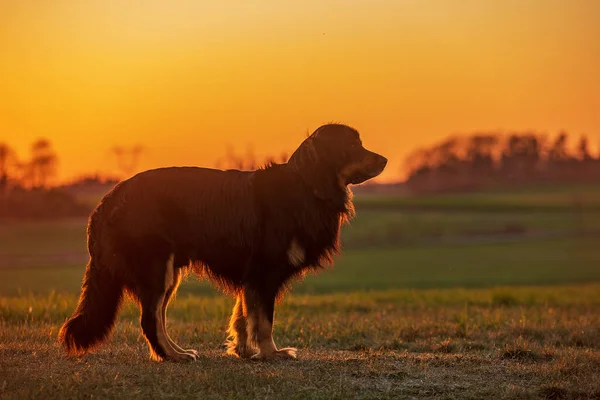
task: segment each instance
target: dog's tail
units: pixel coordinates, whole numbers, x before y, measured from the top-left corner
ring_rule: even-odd
[[[103,341],[113,328],[119,308],[123,298],[123,283],[108,269],[99,267],[92,256],[87,266],[83,280],[81,293],[76,310],[69,320],[63,325],[59,332],[59,341],[69,355],[82,355],[95,348]]]

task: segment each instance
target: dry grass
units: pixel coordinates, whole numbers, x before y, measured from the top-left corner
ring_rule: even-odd
[[[222,348],[231,300],[221,298],[178,297],[170,311],[170,332],[182,345],[195,347],[201,351],[200,361],[188,364],[158,363],[149,360],[147,348],[140,333],[137,311],[130,304],[123,310],[116,331],[96,353],[81,358],[67,359],[56,345],[56,334],[61,323],[72,310],[76,299],[74,295],[28,296],[0,299],[0,397],[5,398],[255,398],[324,398],[600,398],[600,284],[568,287],[459,290],[401,291],[291,297],[278,309],[275,332],[277,344],[300,347],[299,361],[269,363],[253,362],[226,357]]]

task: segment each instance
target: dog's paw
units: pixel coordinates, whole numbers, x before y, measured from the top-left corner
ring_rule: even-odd
[[[276,352],[278,358],[289,359],[297,359],[297,348],[289,347],[287,348],[283,348],[277,351],[277,354]]]
[[[244,345],[236,344],[236,343],[232,341],[228,341],[227,343],[226,341],[226,353],[233,356],[243,358],[250,358],[254,352],[253,350]]]
[[[198,358],[198,353],[187,352],[185,353],[174,353],[169,355],[165,357],[165,361],[176,362],[189,362],[196,361]]]
[[[272,353],[264,354],[259,351],[259,352],[255,354],[250,358],[253,360],[276,360],[281,359],[279,360],[290,359],[297,359],[297,348],[283,348]]]
[[[192,355],[196,357],[197,360],[199,354],[197,350],[193,349],[184,349],[184,353]]]

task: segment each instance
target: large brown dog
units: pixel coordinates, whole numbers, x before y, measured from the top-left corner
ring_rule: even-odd
[[[330,124],[319,128],[300,145],[287,164],[273,164],[254,172],[226,171],[192,167],[166,168],[146,171],[118,184],[102,201],[90,217],[87,233],[90,258],[83,281],[80,299],[74,314],[61,328],[59,339],[69,354],[84,354],[100,344],[112,329],[124,293],[128,292],[140,305],[142,330],[155,360],[195,360],[198,352],[180,348],[166,333],[166,308],[180,281],[183,270],[188,267],[195,273],[207,276],[237,297],[229,327],[229,353],[240,357],[260,359],[296,358],[296,348],[276,348],[272,336],[273,317],[275,301],[291,278],[301,275],[309,269],[320,269],[337,251],[340,226],[354,212],[347,185],[361,183],[380,174],[386,166],[387,159],[363,148],[358,132],[346,125]]]

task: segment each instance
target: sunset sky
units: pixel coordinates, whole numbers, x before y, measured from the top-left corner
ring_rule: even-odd
[[[392,179],[399,173],[403,157],[417,146],[428,144],[451,133],[490,129],[533,129],[553,134],[563,128],[575,135],[587,133],[594,144],[600,143],[600,0],[400,0],[342,1],[310,0],[291,2],[270,0],[176,1],[71,0],[36,1],[6,0],[0,1],[0,140],[10,143],[24,159],[28,154],[29,144],[38,137],[50,138],[60,156],[60,179],[67,179],[88,172],[115,172],[116,163],[109,150],[114,146],[145,145],[139,169],[170,165],[213,165],[229,143],[241,152],[252,142],[258,154],[292,151],[309,131],[330,120],[351,124],[361,132],[366,146],[387,156],[392,160],[384,178]]]

